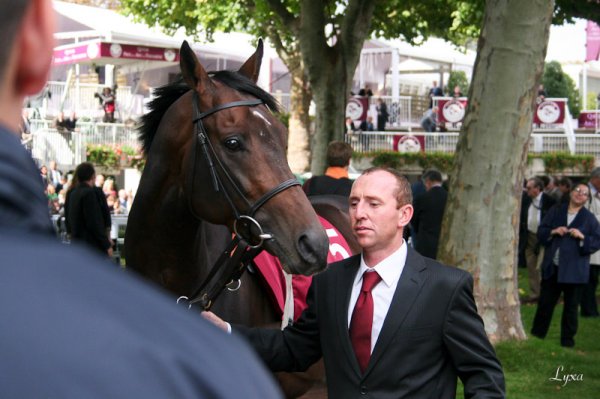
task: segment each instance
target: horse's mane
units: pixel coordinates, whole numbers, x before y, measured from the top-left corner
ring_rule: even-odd
[[[147,155],[161,120],[164,114],[171,105],[184,94],[191,89],[181,79],[173,83],[168,84],[158,88],[154,92],[155,97],[149,104],[150,112],[141,117],[141,123],[139,129],[139,139],[142,143],[142,151]],[[237,91],[242,92],[262,100],[265,104],[272,112],[276,113],[280,112],[280,105],[274,97],[255,84],[249,79],[235,71],[226,71],[209,72],[209,75],[214,79]]]

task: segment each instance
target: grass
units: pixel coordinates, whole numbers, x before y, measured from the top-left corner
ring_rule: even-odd
[[[546,338],[542,340],[531,336],[527,340],[503,342],[496,345],[497,354],[503,366],[506,381],[507,399],[550,399],[554,398],[567,399],[591,399],[600,398],[600,318],[579,318],[579,327],[575,339],[576,344],[574,348],[568,349],[560,346],[560,320],[562,312],[562,303],[555,308],[550,330]],[[536,308],[536,304],[523,304],[521,308],[521,315],[525,331],[529,335]],[[519,282],[521,294],[526,294],[527,277],[525,269],[519,269]],[[557,369],[559,379],[568,374],[574,374],[583,381],[572,381],[565,384],[563,381],[554,381],[550,379],[556,377]],[[463,398],[462,385],[456,397]]]

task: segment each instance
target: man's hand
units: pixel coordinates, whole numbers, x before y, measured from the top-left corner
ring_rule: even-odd
[[[203,311],[201,314],[205,319],[209,321],[216,326],[226,332],[230,331],[229,330],[229,324],[224,321],[216,315],[213,313],[209,311]]]

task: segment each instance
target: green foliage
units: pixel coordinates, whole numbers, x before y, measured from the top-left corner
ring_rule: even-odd
[[[594,167],[595,165],[595,159],[593,155],[574,155],[564,152],[553,152],[555,153],[533,154],[528,154],[528,162],[531,163],[533,158],[541,159],[543,160],[546,172],[549,174],[559,173],[567,171],[577,172],[577,174],[589,175]]]
[[[399,152],[381,151],[383,152],[363,153],[353,153],[353,159],[361,159],[367,157],[372,157],[372,166],[385,166],[400,170],[408,167],[417,165],[424,169],[434,168],[445,174],[451,173],[454,159],[454,154],[449,153],[435,152],[428,153],[424,152],[406,153]],[[556,153],[536,154],[528,154],[528,162],[531,163],[533,159],[541,159],[544,163],[547,174],[558,174],[566,172],[573,172],[579,175],[589,175],[595,164],[595,158],[591,155],[574,155],[564,152],[554,152]]]
[[[283,112],[275,114],[275,115],[289,130],[289,125],[290,113],[288,112]]]
[[[553,61],[545,64],[545,66],[542,81],[548,97],[561,98],[568,98],[569,109],[573,117],[578,117],[580,110],[580,99],[579,93],[575,86],[575,84],[571,77],[564,72],[559,62]]]
[[[598,93],[592,92],[588,92],[587,95],[587,110],[593,110],[598,109]]]
[[[145,165],[145,160],[140,152],[128,146],[108,145],[98,145],[88,144],[86,148],[87,161],[95,165],[110,169],[129,168],[135,168],[142,170]]]
[[[361,156],[373,156],[372,162],[373,166],[382,166],[389,167],[400,170],[409,166],[417,165],[425,169],[434,168],[446,174],[451,172],[454,158],[454,154],[438,152],[433,152],[427,153],[423,152],[405,153],[384,151],[386,152],[378,152],[367,154],[354,154],[352,158],[360,158]]]
[[[455,86],[459,86],[461,91],[464,96],[467,96],[469,89],[469,81],[465,72],[463,71],[451,71],[449,77],[447,84],[447,88],[446,92],[450,95],[452,95]]]

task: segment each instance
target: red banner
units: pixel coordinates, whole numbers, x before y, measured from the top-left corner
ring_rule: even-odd
[[[600,56],[600,26],[593,22],[588,20],[586,30],[586,61],[594,61],[599,60]]]
[[[179,61],[179,53],[178,49],[143,46],[116,43],[100,42],[90,42],[92,43],[75,44],[59,48],[54,50],[53,61],[54,65],[70,64],[101,59],[124,59],[143,60],[173,62]]]
[[[579,128],[591,129],[595,129],[597,125],[597,119],[599,118],[599,114],[598,116],[599,111],[582,111],[579,116],[578,120]]]
[[[395,135],[393,138],[393,147],[394,151],[401,152],[425,152],[425,137],[422,135],[418,135],[406,134],[404,135]]]
[[[437,101],[438,111],[438,123],[449,123],[453,124],[462,122],[465,115],[467,105],[468,101],[466,98],[461,98],[457,99],[440,99]]]
[[[533,123],[538,125],[545,124],[563,124],[565,117],[565,107],[566,99],[547,99],[538,104],[534,114]]]
[[[365,96],[352,96],[348,101],[346,108],[346,117],[350,117],[354,121],[366,121],[369,108],[369,98]]]

